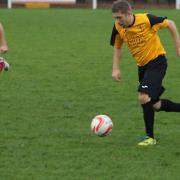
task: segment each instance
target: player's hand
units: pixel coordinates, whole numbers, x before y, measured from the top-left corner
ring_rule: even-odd
[[[7,52],[8,50],[8,46],[7,45],[4,45],[0,46],[0,53],[2,54]]]
[[[120,81],[121,77],[121,74],[119,69],[113,69],[112,74],[112,78],[116,81]]]

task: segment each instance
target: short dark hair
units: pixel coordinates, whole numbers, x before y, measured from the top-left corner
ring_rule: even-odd
[[[120,11],[125,14],[126,13],[130,12],[132,8],[131,9],[131,4],[126,0],[118,0],[114,2],[113,1],[112,8],[112,12],[115,13],[119,12]]]

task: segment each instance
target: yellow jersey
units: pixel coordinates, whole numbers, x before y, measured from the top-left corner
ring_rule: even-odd
[[[150,14],[134,14],[134,22],[131,26],[127,27],[126,28],[121,26],[120,24],[115,22],[112,32],[111,39],[111,45],[115,47],[116,48],[121,48],[123,43],[123,42],[127,43],[129,49],[136,61],[138,66],[143,66],[145,65],[156,58],[160,55],[164,55],[167,53],[166,52],[162,45],[159,37],[157,33],[159,29],[167,27],[168,22],[166,17],[157,17]]]

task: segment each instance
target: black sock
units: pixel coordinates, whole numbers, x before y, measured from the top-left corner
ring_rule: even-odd
[[[149,102],[147,103],[142,105],[143,110],[144,118],[145,127],[147,136],[154,138],[153,128],[154,126],[154,110],[151,102]]]
[[[160,111],[173,112],[180,112],[180,103],[175,103],[171,101],[166,99],[162,99],[161,102],[161,106]]]

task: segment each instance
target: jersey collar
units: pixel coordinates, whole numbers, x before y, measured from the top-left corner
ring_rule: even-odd
[[[133,26],[135,22],[135,15],[133,13],[133,20],[132,24],[131,24],[128,26],[126,27],[128,28]]]

